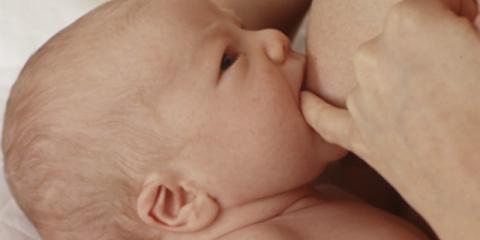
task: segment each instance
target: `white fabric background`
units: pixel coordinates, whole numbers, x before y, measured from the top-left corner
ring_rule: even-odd
[[[94,7],[100,4],[104,0],[0,0],[0,117],[1,124],[3,121],[3,115],[8,94],[11,87],[22,67],[32,53],[37,49],[54,34]],[[39,240],[40,238],[35,230],[20,210],[11,196],[4,179],[3,164],[3,157],[0,164],[0,240]]]
[[[79,17],[100,4],[106,0],[0,0],[0,122],[3,126],[3,115],[7,98],[11,87],[24,64],[32,53],[33,53],[45,42],[57,32],[71,23]],[[3,162],[3,157],[0,162],[0,240],[40,240],[38,234],[31,224],[18,207],[12,198],[4,179]],[[305,32],[303,28],[300,33],[299,41],[295,41],[295,48],[300,51],[303,47],[303,43]]]

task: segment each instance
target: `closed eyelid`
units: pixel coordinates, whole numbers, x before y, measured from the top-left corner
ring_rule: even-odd
[[[234,74],[239,77],[238,73],[240,72],[244,72],[246,70],[245,66],[248,65],[248,60],[246,56],[243,52],[239,51],[231,50],[226,50],[225,53],[231,52],[232,55],[234,55],[235,59],[233,63],[229,66],[229,68],[223,71],[220,69],[220,65],[218,65],[218,68],[217,85],[223,83],[224,78],[230,79],[229,75],[230,76],[234,76],[230,74]],[[221,60],[222,62],[223,60],[223,55]]]
[[[214,72],[215,80],[218,84],[224,74],[229,70],[222,72],[221,70],[221,66],[223,59],[224,54],[229,53],[236,56],[235,62],[232,66],[237,64],[238,59],[240,58],[244,51],[241,50],[242,41],[238,31],[236,31],[229,27],[225,24],[220,22],[216,22],[209,26],[209,27],[205,34],[204,40],[201,45],[215,45],[210,51],[209,55],[212,54],[212,60],[207,61],[210,69],[210,71]]]
[[[235,65],[239,57],[239,53],[234,48],[229,45],[225,45],[224,49],[220,58],[220,61],[218,65],[219,69],[219,78],[221,78],[223,74],[227,72],[229,69]],[[232,60],[232,64],[231,62],[226,69],[222,69],[223,67],[224,61],[227,56],[229,60]]]

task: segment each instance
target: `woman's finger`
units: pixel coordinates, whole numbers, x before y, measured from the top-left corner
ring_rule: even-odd
[[[301,95],[301,103],[304,116],[309,125],[317,131],[326,141],[340,146],[351,151],[355,152],[355,146],[359,145],[358,142],[357,131],[353,124],[353,120],[347,110],[337,108],[329,104],[309,91],[304,91]]]

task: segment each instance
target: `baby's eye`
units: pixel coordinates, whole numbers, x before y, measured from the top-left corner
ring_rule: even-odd
[[[222,60],[220,66],[220,71],[223,72],[225,71],[233,65],[236,61],[238,57],[238,54],[235,54],[226,52],[226,53],[223,54]]]

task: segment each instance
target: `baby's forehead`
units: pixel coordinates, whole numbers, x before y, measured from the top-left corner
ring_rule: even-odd
[[[227,20],[234,19],[233,14],[227,11],[207,0],[196,1],[182,0],[161,0],[159,1],[152,1],[152,7],[146,6],[139,17],[141,23],[146,23],[149,27],[140,24],[138,27],[145,28],[142,35],[146,33],[151,36],[148,39],[144,38],[139,38],[132,33],[131,37],[143,42],[137,45],[151,46],[151,48],[146,50],[147,54],[155,53],[158,59],[151,62],[152,58],[146,58],[144,64],[158,64],[171,66],[163,69],[171,75],[182,75],[195,72],[199,75],[207,66],[216,64],[210,59],[216,50],[216,47],[223,38],[219,37],[222,30],[220,26]]]
[[[202,33],[215,17],[222,17],[209,1],[175,0],[149,0],[145,1],[114,1],[96,10],[50,40],[25,68],[23,82],[29,81],[31,75],[45,80],[37,81],[36,92],[40,95],[56,99],[63,104],[62,97],[68,97],[72,103],[82,103],[87,106],[98,106],[99,112],[102,108],[97,99],[105,99],[109,106],[122,96],[138,88],[144,89],[153,96],[160,95],[158,91],[170,82],[179,82],[180,86],[199,80],[203,75],[195,76],[202,67],[194,64],[191,59],[202,59],[202,54],[210,51],[197,49],[201,46]],[[17,92],[29,92],[24,87],[32,84],[17,84]]]
[[[142,14],[136,17],[142,17],[149,18],[149,20],[155,19],[155,22],[160,21],[161,25],[166,24],[182,28],[187,28],[190,26],[197,26],[225,17],[222,15],[230,11],[209,0],[191,1],[193,0],[150,0],[142,6],[143,10]]]
[[[226,18],[217,6],[206,0],[197,1],[185,0],[148,0],[146,1],[114,1],[101,7],[85,17],[79,24],[75,24],[66,32],[59,34],[65,36],[56,38],[53,42],[57,52],[65,52],[65,54],[50,54],[56,58],[56,62],[75,72],[77,76],[84,75],[92,72],[104,76],[110,76],[111,81],[100,81],[104,84],[119,84],[118,78],[132,80],[132,84],[138,83],[142,78],[152,82],[174,80],[186,78],[199,74],[206,66],[216,64],[205,61],[213,51],[209,49],[215,44],[215,39],[210,33],[216,30],[212,28],[219,18]],[[75,58],[60,59],[74,54]],[[96,80],[89,85],[99,86]],[[96,76],[88,79],[101,79]],[[83,85],[90,82],[81,81]]]

